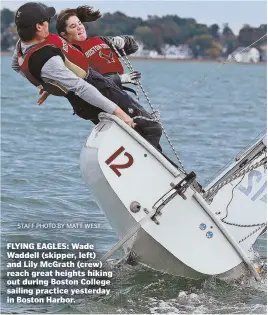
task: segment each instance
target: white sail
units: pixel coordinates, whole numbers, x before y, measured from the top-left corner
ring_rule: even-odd
[[[206,190],[209,190],[236,174],[238,173],[238,177],[212,194],[212,198],[211,206],[214,210],[214,212],[223,223],[243,249],[247,253],[256,240],[259,235],[263,232],[266,227],[267,219],[267,181],[266,158],[266,136],[259,140],[249,149],[245,152],[237,156],[236,161],[228,169],[218,176]],[[259,164],[263,164],[258,167],[253,167]],[[244,171],[245,174],[239,176]]]

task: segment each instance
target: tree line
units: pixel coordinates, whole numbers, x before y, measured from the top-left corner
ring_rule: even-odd
[[[267,24],[263,24],[256,28],[249,25],[244,25],[240,30],[237,37],[226,22],[221,28],[218,24],[209,25],[198,23],[194,18],[182,18],[176,15],[168,15],[161,17],[149,15],[146,20],[130,17],[120,12],[104,14],[102,18],[94,22],[85,24],[88,36],[106,36],[127,35],[132,35],[139,41],[143,43],[145,49],[157,51],[159,54],[165,44],[173,45],[177,46],[183,44],[187,44],[192,50],[195,58],[201,56],[211,58],[216,58],[220,56],[226,56],[231,53],[239,46],[249,46],[267,33]],[[7,9],[1,9],[1,44],[2,50],[7,50],[15,45],[18,38],[14,21],[14,12]],[[266,35],[263,39],[252,45],[252,47],[261,48],[267,41]],[[50,31],[56,34],[55,17],[50,24]]]

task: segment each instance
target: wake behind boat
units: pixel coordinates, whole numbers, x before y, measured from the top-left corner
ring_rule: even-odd
[[[112,115],[100,114],[100,122],[91,133],[81,151],[80,164],[82,175],[104,213],[117,234],[119,241],[101,260],[105,261],[110,257],[122,246],[127,257],[134,254],[137,260],[157,270],[189,278],[199,278],[215,275],[222,278],[237,278],[249,270],[256,279],[260,279],[252,260],[252,247],[258,236],[262,234],[266,228],[266,192],[267,188],[266,175],[266,141],[262,137],[250,148],[238,156],[229,168],[225,170],[203,190],[196,181],[196,176],[194,172],[188,174],[179,168],[174,167],[169,161],[134,130]]]

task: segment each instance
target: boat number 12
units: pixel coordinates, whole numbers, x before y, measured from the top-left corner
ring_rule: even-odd
[[[128,168],[133,164],[134,160],[133,156],[127,152],[124,153],[124,157],[125,155],[128,159],[126,163],[122,164],[112,164],[113,161],[121,154],[125,151],[125,149],[122,145],[118,150],[113,153],[105,162],[115,173],[119,178],[121,175],[119,169],[123,169]]]
[[[252,170],[248,175],[248,183],[247,187],[245,187],[242,185],[241,185],[237,188],[248,197],[251,193],[255,182],[259,183],[262,178],[263,174],[261,172],[256,170]],[[260,188],[251,198],[252,201],[254,201],[258,199],[261,195],[263,192],[267,190],[267,181],[265,181],[265,182]],[[266,193],[259,199],[263,202],[267,203],[267,193]]]

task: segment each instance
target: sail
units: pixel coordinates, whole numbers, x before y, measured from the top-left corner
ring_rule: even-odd
[[[231,234],[245,251],[249,252],[257,237],[266,230],[267,218],[267,186],[266,153],[266,136],[256,142],[254,145],[245,152],[236,157],[236,161],[224,172],[219,176],[209,188],[211,205],[216,215],[226,226]],[[216,190],[217,185],[222,187]],[[207,196],[209,199],[209,192]],[[225,184],[229,180],[230,182]],[[229,179],[236,178],[233,180]]]

